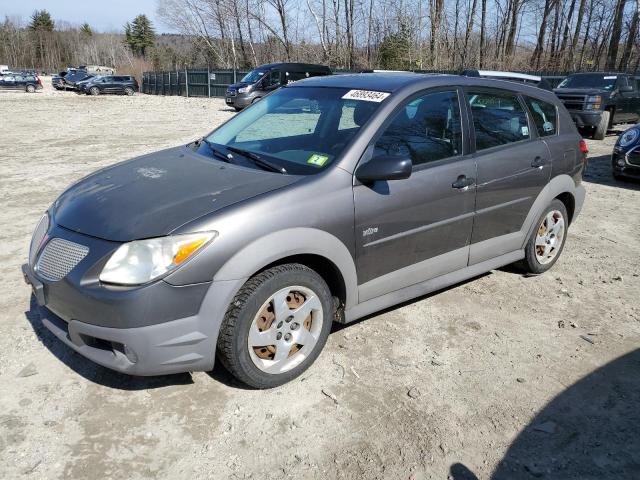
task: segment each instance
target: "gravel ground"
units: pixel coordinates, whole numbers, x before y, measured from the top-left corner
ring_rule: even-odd
[[[552,271],[538,277],[524,277],[506,268],[389,310],[348,326],[334,328],[323,354],[312,368],[293,383],[268,391],[250,391],[235,383],[220,365],[212,372],[149,378],[131,378],[100,368],[69,350],[44,329],[19,271],[36,221],[66,185],[99,168],[130,157],[193,140],[234,114],[219,100],[144,96],[81,97],[71,92],[54,92],[45,78],[45,91],[30,95],[19,92],[0,92],[1,129],[0,224],[2,288],[0,295],[0,478],[40,478],[339,479],[523,479],[540,477],[563,479],[638,478],[640,467],[640,299],[640,184],[612,180],[608,158],[616,138],[613,134],[601,142],[588,141],[592,159],[586,176],[587,200],[582,214],[571,228],[563,256]]]

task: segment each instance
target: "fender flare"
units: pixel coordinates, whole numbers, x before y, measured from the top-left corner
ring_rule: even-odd
[[[296,255],[317,255],[326,259],[334,264],[341,274],[344,282],[346,296],[345,301],[346,308],[356,305],[358,301],[356,268],[353,257],[343,242],[333,235],[319,229],[304,227],[280,230],[262,237],[252,242],[234,254],[218,271],[213,278],[214,282],[245,279],[266,266],[283,258]]]
[[[553,178],[541,191],[531,207],[522,227],[521,231],[524,235],[521,248],[524,248],[533,230],[537,227],[536,222],[538,218],[542,215],[543,211],[553,199],[564,193],[569,193],[574,196],[575,206],[572,221],[578,216],[584,202],[585,196],[585,188],[581,185],[576,186],[573,178],[566,174],[562,174]]]

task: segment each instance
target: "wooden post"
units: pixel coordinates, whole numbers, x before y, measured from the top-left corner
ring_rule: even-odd
[[[186,93],[186,97],[189,97],[189,82],[188,71],[189,70],[185,69],[185,79]]]

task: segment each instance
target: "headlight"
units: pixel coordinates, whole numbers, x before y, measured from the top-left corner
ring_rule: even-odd
[[[248,93],[250,91],[250,87],[242,87],[238,89],[238,93]]]
[[[120,246],[107,262],[99,277],[101,282],[125,285],[138,285],[146,283],[163,275],[177,268],[217,236],[217,232],[203,232],[198,233],[163,237],[126,243]]]
[[[640,135],[640,129],[636,128],[632,128],[623,133],[618,140],[618,144],[622,147],[626,147],[633,144],[637,140]]]
[[[599,95],[594,95],[596,96],[588,96],[587,99],[587,103],[601,103],[602,99],[603,98]]]
[[[43,244],[46,240],[46,235],[49,229],[50,221],[48,213],[45,213],[40,219],[32,236],[29,253],[29,261],[30,265],[34,266],[36,259],[38,253]]]

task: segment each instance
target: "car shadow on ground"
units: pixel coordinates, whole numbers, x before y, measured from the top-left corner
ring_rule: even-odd
[[[569,387],[548,403],[518,435],[490,477],[493,480],[509,480],[542,478],[555,480],[640,479],[640,349],[636,349],[596,370]],[[478,480],[477,476],[462,463],[451,465],[449,478],[453,480]]]
[[[593,183],[632,190],[640,191],[640,181],[633,179],[624,178],[619,180],[614,178],[612,171],[611,155],[598,155],[600,156],[589,157],[586,170],[583,175],[584,181],[591,183]]]
[[[108,369],[92,362],[74,351],[61,341],[42,324],[40,313],[40,308],[32,294],[29,309],[24,315],[31,325],[40,342],[58,359],[77,374],[92,382],[106,387],[123,390],[139,390],[160,388],[173,385],[185,385],[194,383],[190,373],[148,377],[131,376]]]

